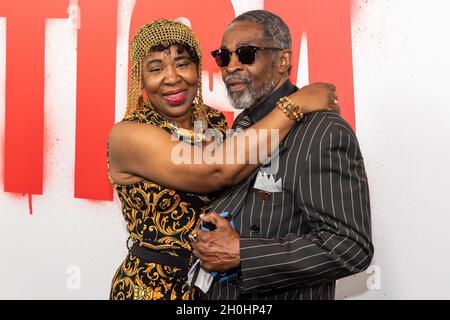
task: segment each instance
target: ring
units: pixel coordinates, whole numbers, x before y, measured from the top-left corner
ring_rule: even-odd
[[[195,243],[198,242],[198,239],[196,231],[191,232],[189,235],[189,239],[190,237],[191,241]]]
[[[335,104],[339,103],[338,102],[338,100],[336,99],[332,102]]]

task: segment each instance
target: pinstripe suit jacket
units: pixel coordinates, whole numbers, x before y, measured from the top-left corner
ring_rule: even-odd
[[[240,248],[241,264],[237,281],[214,282],[206,297],[210,299],[334,299],[336,280],[365,270],[369,265],[373,256],[368,185],[363,160],[356,137],[351,127],[334,112],[317,112],[308,115],[291,131],[280,147],[278,171],[275,180],[282,179],[282,191],[263,196],[261,192],[253,187],[256,172],[238,185],[226,191],[213,206],[213,211],[228,211],[233,214],[236,228],[240,235]]]

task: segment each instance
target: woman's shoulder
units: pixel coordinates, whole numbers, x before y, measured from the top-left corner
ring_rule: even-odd
[[[152,108],[144,104],[140,109],[125,117],[122,121],[122,123],[134,123],[140,125],[145,124],[154,126],[160,128],[164,130],[170,134],[175,130],[174,126],[164,117],[158,112]]]
[[[221,130],[227,130],[228,128],[228,124],[225,116],[222,112],[217,109],[214,108],[207,105],[205,105],[205,109],[210,123],[215,127],[220,129]]]
[[[139,123],[143,123],[158,124],[158,123],[163,121],[164,120],[162,116],[157,112],[153,109],[145,105],[143,105],[137,110],[128,115],[125,116],[122,121],[135,122]]]

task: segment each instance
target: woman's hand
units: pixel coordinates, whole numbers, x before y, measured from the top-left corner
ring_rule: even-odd
[[[327,83],[314,83],[303,87],[288,97],[291,99],[291,100],[302,108],[302,112],[305,114],[317,111],[332,111],[340,114],[340,107],[337,101],[336,89],[335,85]]]

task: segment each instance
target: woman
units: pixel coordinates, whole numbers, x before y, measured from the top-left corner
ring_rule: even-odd
[[[223,164],[175,164],[172,158],[172,150],[179,142],[170,140],[172,133],[192,143],[184,145],[193,150],[208,143],[201,141],[205,136],[202,132],[196,134],[192,131],[195,120],[201,122],[204,128],[213,128],[221,132],[221,137],[225,137],[227,122],[221,113],[203,104],[201,92],[201,52],[197,39],[189,28],[178,22],[167,20],[158,20],[142,27],[135,36],[131,46],[132,65],[127,113],[124,120],[112,129],[109,139],[109,172],[111,181],[118,194],[133,244],[128,255],[117,271],[112,282],[111,299],[194,299],[200,294],[186,284],[187,272],[192,264],[193,257],[188,235],[199,225],[199,215],[206,212],[214,197],[215,192],[237,183],[257,168],[258,164],[241,163]],[[280,138],[285,137],[302,111],[309,112],[326,108],[311,108],[307,106],[302,110],[295,104],[276,108],[264,119],[252,126],[252,129],[279,129]],[[247,155],[261,147],[267,148],[267,156],[273,151],[270,140],[258,139],[239,151]],[[226,150],[226,146],[246,136],[246,131],[238,135],[227,138],[221,147]],[[304,102],[300,93],[290,96],[294,102]],[[325,101],[334,100],[336,96],[326,96]]]

